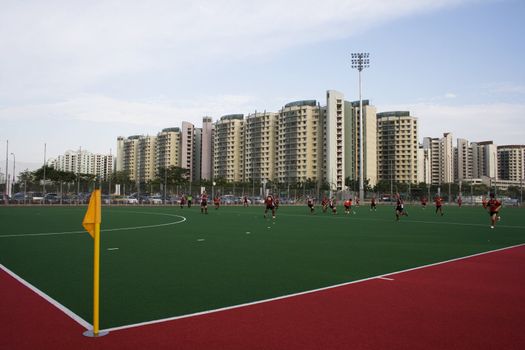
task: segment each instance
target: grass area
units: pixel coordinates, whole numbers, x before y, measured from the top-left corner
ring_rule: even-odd
[[[501,221],[493,231],[489,229],[489,215],[479,207],[445,207],[445,217],[436,216],[432,208],[408,207],[409,216],[395,223],[393,206],[379,206],[377,212],[370,212],[367,207],[357,208],[355,215],[344,215],[342,208],[337,216],[317,211],[316,215],[309,215],[307,206],[293,207],[282,206],[278,211],[277,220],[263,219],[263,207],[222,207],[217,211],[210,207],[209,215],[202,215],[198,208],[160,207],[104,207],[101,246],[101,329],[225,307],[323,287],[437,262],[525,242],[524,209],[503,208]],[[91,321],[92,265],[93,243],[90,235],[82,231],[81,223],[86,207],[0,207],[0,263],[60,302],[86,320]],[[33,234],[71,232],[64,234],[38,235]]]

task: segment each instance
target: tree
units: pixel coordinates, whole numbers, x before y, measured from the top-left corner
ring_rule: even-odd
[[[34,173],[32,172],[28,169],[25,170],[19,173],[18,178],[18,182],[19,184],[23,184],[24,188],[26,191],[32,187],[36,180],[35,179]]]

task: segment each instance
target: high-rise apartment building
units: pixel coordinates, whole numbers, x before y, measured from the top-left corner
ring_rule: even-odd
[[[360,120],[360,101],[349,102],[345,101],[345,177],[354,180],[358,180],[359,176],[360,160],[359,156],[360,148],[359,134]],[[369,104],[369,100],[363,100],[363,175],[365,180],[368,180],[370,186],[375,186],[377,182],[378,167],[377,152],[377,115],[376,108]]]
[[[466,139],[461,139],[457,138],[457,146],[454,150],[454,177],[455,181],[462,181],[473,178],[473,173],[472,168],[473,162],[472,158],[473,156],[472,147]]]
[[[452,133],[444,133],[443,138],[435,138],[425,137],[423,140],[423,148],[428,150],[430,158],[431,184],[436,185],[440,185],[446,183],[452,183],[454,180],[454,171],[453,167],[454,163],[454,154],[452,140]]]
[[[277,136],[278,113],[265,112],[261,113],[256,112],[247,116],[244,122],[244,138],[243,142],[244,146],[244,154],[243,177],[244,181],[254,181],[258,182],[269,181],[273,181],[275,176],[275,163]]]
[[[214,168],[213,173],[213,179],[221,178],[228,182],[241,181],[243,173],[243,140],[244,114],[233,114],[221,117],[219,121],[216,122],[214,130],[213,164]]]
[[[203,117],[200,147],[200,178],[206,180],[211,180],[213,173],[213,125],[211,117]]]
[[[180,128],[176,127],[172,128],[164,128],[161,132],[157,134],[156,155],[156,164],[157,168],[166,168],[172,166],[180,167],[180,145],[181,133]]]
[[[60,171],[71,172],[78,174],[88,174],[95,175],[103,180],[107,180],[113,172],[114,157],[111,155],[93,154],[86,150],[79,150],[77,151],[68,150],[63,155],[59,155],[56,159],[50,161],[51,166]]]
[[[295,184],[300,182],[313,181],[320,181],[323,173],[323,163],[322,159],[323,153],[323,126],[321,120],[321,109],[315,100],[306,100],[286,104],[279,112],[277,131],[276,166],[275,170],[276,174],[275,180],[279,183],[286,184]]]
[[[333,190],[342,190],[345,186],[346,171],[345,164],[345,153],[346,140],[345,125],[351,126],[351,118],[344,113],[351,114],[351,111],[346,111],[345,108],[344,94],[334,90],[329,90],[326,94],[327,103],[325,108],[321,111],[324,111],[324,176],[325,180]]]
[[[140,182],[146,182],[154,180],[156,177],[156,168],[157,158],[156,154],[157,140],[156,136],[147,136],[139,138],[138,143],[137,162],[137,166],[138,178],[135,179]]]
[[[417,183],[422,183],[431,184],[431,165],[430,148],[424,148],[423,145],[419,145],[418,150],[418,161],[417,170],[418,174]]]
[[[182,124],[180,154],[181,155],[180,162],[181,167],[188,170],[190,179],[193,179],[193,167],[194,145],[194,125],[188,122],[183,121]]]
[[[503,145],[497,147],[498,159],[498,178],[501,180],[508,180],[522,183],[525,182],[525,145]]]
[[[382,181],[390,181],[406,183],[417,183],[419,174],[418,157],[418,119],[410,115],[409,111],[393,111],[387,112],[377,113],[378,145],[378,178]],[[426,153],[423,150],[422,155]],[[426,165],[422,164],[423,168]]]
[[[121,153],[123,158],[122,165],[122,170],[127,171],[129,176],[130,180],[135,181],[138,179],[138,166],[139,141],[143,136],[141,135],[133,135],[123,140]]]
[[[475,142],[471,143],[472,149],[472,178],[481,178],[486,177],[494,179],[497,179],[498,172],[497,165],[497,146],[491,141],[485,141],[481,142]]]

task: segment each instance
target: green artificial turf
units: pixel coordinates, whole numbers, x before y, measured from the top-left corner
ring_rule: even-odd
[[[277,211],[277,220],[263,219],[263,207],[222,207],[217,211],[210,207],[208,215],[202,215],[198,207],[104,207],[102,230],[167,224],[162,226],[101,232],[101,329],[193,313],[296,293],[397,271],[525,242],[525,210],[517,208],[503,208],[501,221],[494,230],[489,229],[489,215],[479,207],[445,207],[445,217],[435,216],[433,208],[408,207],[409,217],[402,217],[400,222],[395,222],[393,206],[379,206],[377,212],[370,212],[367,207],[356,208],[356,215],[345,215],[341,206],[337,216],[322,213],[318,206],[316,215],[310,215],[307,206],[283,206]],[[88,322],[92,321],[92,269],[93,239],[81,229],[81,223],[86,207],[0,207],[0,263],[70,309]],[[26,234],[73,232],[53,235],[30,235]],[[182,216],[187,220],[177,224],[169,224],[183,219],[172,215]]]

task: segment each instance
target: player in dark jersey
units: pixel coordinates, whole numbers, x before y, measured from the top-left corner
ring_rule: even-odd
[[[186,203],[186,199],[185,195],[182,195],[180,201],[180,208],[183,209]]]
[[[325,197],[324,196],[321,203],[322,207],[322,211],[325,213],[326,213],[328,205],[328,199]]]
[[[332,214],[335,215],[337,214],[337,212],[336,199],[337,198],[333,197],[329,200],[328,206],[329,204],[330,209],[332,210]]]
[[[201,194],[200,203],[200,205],[201,213],[208,214],[208,206],[207,208],[208,201],[208,197],[205,191]]]
[[[491,219],[491,228],[492,230],[495,226],[496,222],[500,220],[499,212],[501,208],[502,204],[499,200],[496,199],[494,193],[489,194],[491,199],[490,199],[487,204],[488,211]]]
[[[307,205],[310,210],[310,214],[315,214],[314,200],[312,198],[308,197],[307,200]]]
[[[442,217],[444,215],[442,207],[443,198],[439,195],[435,197],[435,203],[436,209],[435,213],[437,214],[439,212]]]
[[[462,198],[460,197],[458,197],[457,202],[459,208],[461,208],[462,204]]]
[[[275,200],[273,196],[272,195],[268,195],[265,200],[266,208],[264,214],[264,219],[265,217],[266,219],[268,210],[271,210],[272,214],[272,218],[275,219],[276,217],[276,209]]]
[[[400,195],[398,194],[397,196],[395,213],[396,217],[396,221],[399,221],[400,217],[403,216],[408,216],[408,214],[405,210],[404,205],[404,203]]]
[[[376,211],[377,207],[376,205],[376,201],[375,197],[372,197],[370,207],[370,211],[372,211],[372,210]]]
[[[214,201],[214,205],[216,210],[219,209],[220,205],[220,198],[217,194],[213,200]]]
[[[243,205],[244,207],[248,207],[248,197],[245,195],[243,198]]]
[[[274,203],[275,207],[276,210],[280,208],[279,207],[280,202],[279,197],[275,197],[274,199]]]

